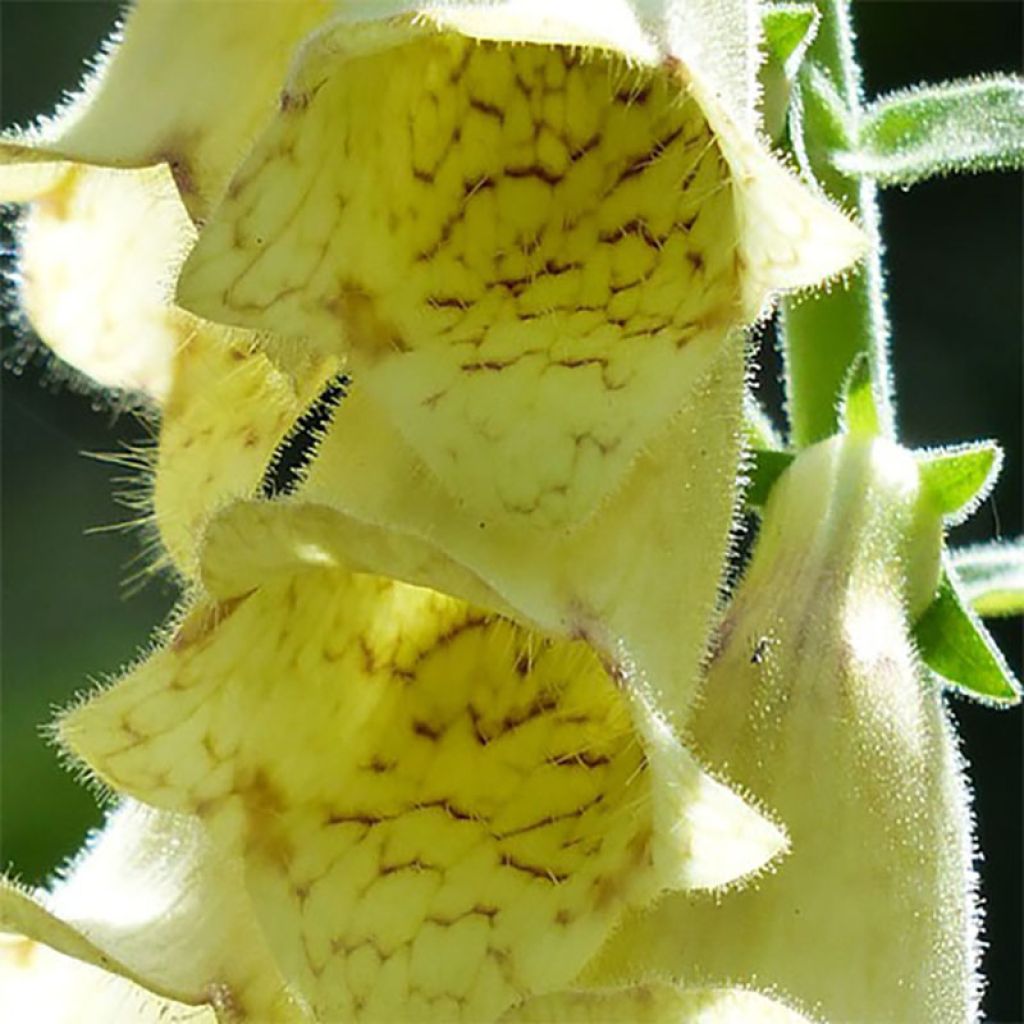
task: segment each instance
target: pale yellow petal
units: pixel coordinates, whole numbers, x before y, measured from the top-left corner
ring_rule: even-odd
[[[61,359],[102,385],[140,392],[162,399],[170,385],[174,355],[195,318],[172,309],[169,299],[173,284],[173,272],[193,232],[166,169],[133,172],[67,168],[28,209],[20,233],[20,291],[23,308],[37,333]]]
[[[249,1014],[268,1024],[296,1024],[305,1019],[286,991],[245,892],[242,861],[225,856],[209,843],[200,824],[189,816],[162,812],[126,800],[110,817],[104,830],[89,843],[52,891],[40,897],[53,918],[123,966],[121,972],[156,992],[191,1004],[212,1003],[227,1014]],[[78,953],[51,943],[63,952]]]
[[[422,11],[424,16],[434,23],[475,39],[513,43],[554,44],[614,51],[633,61],[650,64],[657,61],[660,41],[649,30],[653,18],[638,19],[635,3],[624,0],[605,0],[599,5],[583,5],[573,0],[502,0],[486,3],[461,1],[447,4],[398,3],[394,5],[407,11]]]
[[[31,895],[5,882],[0,888],[0,932],[19,936],[97,970],[97,974],[116,976],[131,984],[114,987],[113,991],[128,994],[140,987],[163,998],[195,1005],[211,1003],[225,1011],[257,1014],[261,1020],[293,1024],[303,1019],[285,991],[244,893],[241,862],[227,859],[210,845],[199,823],[190,817],[152,810],[128,801],[112,814],[104,830],[91,840],[52,891]]]
[[[501,1019],[502,1024],[625,1024],[776,1024],[810,1024],[810,1019],[781,1003],[757,992],[739,989],[683,988],[664,983],[651,983],[619,989],[578,990],[533,998],[507,1012]]]
[[[204,586],[219,602],[244,595],[267,581],[286,579],[305,567],[338,568],[381,574],[431,587],[514,618],[515,614],[488,585],[428,542],[416,536],[393,529],[387,529],[349,517],[335,508],[298,499],[235,501],[209,520],[203,534],[201,573]]]
[[[192,1007],[153,994],[121,977],[59,953],[42,943],[14,935],[0,934],[0,1018],[13,1024],[81,1024],[85,1022],[115,1022],[127,1024],[216,1024],[215,1012],[209,1007]]]
[[[192,327],[173,362],[173,384],[164,405],[152,486],[153,511],[162,542],[175,564],[190,578],[198,572],[198,549],[207,520],[230,501],[255,495],[277,449],[338,365],[328,357],[315,357],[294,365],[295,373],[287,376],[275,367],[248,332],[234,331],[193,319]]]
[[[131,969],[97,946],[74,927],[51,913],[32,895],[4,878],[0,878],[0,933],[15,935],[44,945],[85,964],[93,966],[104,972],[128,978],[133,978]]]
[[[749,135],[737,130],[728,113],[709,98],[702,104],[716,133],[732,174],[735,210],[739,235],[738,253],[742,262],[743,318],[751,320],[767,311],[769,298],[779,293],[816,287],[832,281],[867,253],[867,239],[863,232],[817,191],[812,191]]]
[[[564,987],[594,953],[628,905],[642,905],[663,889],[730,864],[732,844],[755,848],[756,866],[779,847],[779,835],[719,784],[706,780],[671,735],[652,720],[638,736],[629,704],[593,653],[581,642],[550,641],[436,592],[337,570],[310,570],[221,604],[201,603],[188,614],[168,646],[125,680],[63,719],[60,734],[104,780],[152,804],[201,816],[222,848],[242,853],[254,906],[286,977],[322,1017],[485,1020],[530,993]],[[693,830],[716,817],[723,828]]]
[[[289,63],[304,36],[328,14],[332,5],[324,0],[273,0],[234,3],[229,0],[141,0],[133,5],[97,73],[86,80],[81,93],[55,117],[29,132],[8,135],[0,149],[0,161],[59,160],[113,167],[139,167],[168,164],[187,207],[194,218],[203,216],[220,194],[251,141],[275,109]]]
[[[35,199],[56,187],[63,177],[69,173],[72,167],[62,162],[35,162],[32,150],[9,147],[0,143],[0,203],[24,203]],[[21,163],[4,163],[5,159],[14,159],[20,155],[28,161]]]
[[[672,416],[735,321],[741,289],[734,262],[735,219],[728,169],[699,109],[675,76],[629,67],[621,58],[554,47],[495,45],[443,33],[395,34],[399,45],[364,53],[357,28],[344,26],[349,53],[312,61],[289,84],[290,99],[247,160],[186,263],[178,294],[186,306],[212,319],[304,337],[332,352],[349,353],[356,382],[376,398],[441,482],[485,514],[521,519],[539,527],[579,523],[617,487],[640,451]]]

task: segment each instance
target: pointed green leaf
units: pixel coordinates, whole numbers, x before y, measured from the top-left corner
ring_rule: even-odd
[[[924,663],[942,678],[973,696],[997,704],[1017,704],[1020,699],[1020,687],[988,632],[957,590],[951,574],[954,570],[947,568],[940,583],[936,597],[914,626],[914,636]]]
[[[983,441],[917,453],[922,481],[932,500],[948,522],[959,523],[966,519],[990,493],[1002,466],[1002,449],[993,441]]]
[[[762,11],[762,24],[763,40],[768,59],[775,62],[783,68],[788,78],[792,78],[809,45],[817,32],[820,16],[814,3],[795,3],[766,4]]]
[[[1024,167],[1024,79],[1002,76],[981,79],[965,80],[897,92],[881,98],[866,111],[855,149],[834,155],[836,165],[846,174],[871,177],[884,185],[909,185],[924,179],[952,172],[973,172]]]
[[[827,73],[813,63],[806,63],[800,68],[799,80],[804,122],[803,127],[804,140],[807,146],[831,150],[840,150],[849,147],[854,130],[851,114],[834,83]],[[809,180],[816,180],[816,175]]]
[[[749,484],[746,495],[746,503],[753,508],[763,508],[776,481],[796,457],[791,453],[777,450],[755,449],[752,453],[752,463],[749,469]]]
[[[866,436],[878,436],[880,432],[880,423],[872,388],[872,377],[869,360],[866,353],[860,353],[852,362],[843,387],[843,393],[840,402],[840,421],[846,432]]]
[[[976,545],[952,552],[952,560],[962,593],[976,613],[982,616],[1000,617],[1024,614],[1024,539],[1019,538],[1013,542]]]

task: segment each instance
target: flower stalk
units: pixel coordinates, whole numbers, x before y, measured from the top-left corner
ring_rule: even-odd
[[[850,178],[835,167],[834,154],[855,147],[861,119],[863,97],[849,0],[818,0],[821,22],[800,74],[790,115],[791,139],[804,173],[844,208],[855,215],[869,241],[865,258],[850,274],[842,288],[782,300],[778,342],[784,358],[787,409],[793,446],[798,449],[828,438],[839,429],[837,400],[850,369],[861,356],[867,359],[883,436],[894,437],[896,428],[889,354],[890,334],[886,303],[877,184],[870,178]]]

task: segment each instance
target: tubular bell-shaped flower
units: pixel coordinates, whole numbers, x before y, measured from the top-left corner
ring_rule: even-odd
[[[752,562],[722,624],[692,725],[693,748],[726,777],[739,783],[786,823],[793,847],[776,871],[722,901],[669,897],[629,920],[595,964],[593,978],[607,980],[643,967],[661,978],[745,981],[776,987],[830,1021],[959,1023],[976,1018],[977,924],[968,799],[960,758],[938,686],[919,663],[908,629],[933,596],[939,577],[942,513],[922,485],[919,463],[892,442],[854,435],[833,438],[802,453],[772,491]]]
[[[761,866],[782,845],[779,833],[721,785],[693,771],[679,743],[616,683],[585,643],[540,638],[495,615],[430,591],[338,569],[308,569],[272,580],[228,602],[202,600],[187,611],[165,647],[116,685],[69,713],[58,726],[62,739],[107,785],[164,811],[193,815],[206,825],[214,855],[242,864],[244,885],[273,955],[295,996],[315,1020],[492,1019],[529,996],[568,988],[629,907],[642,907],[666,889],[718,886]]]

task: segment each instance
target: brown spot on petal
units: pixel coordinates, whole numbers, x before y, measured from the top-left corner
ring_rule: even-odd
[[[286,871],[294,856],[292,843],[281,820],[287,806],[287,800],[265,771],[258,769],[245,784],[240,785],[236,792],[243,806],[247,822],[247,853],[278,866]]]
[[[382,357],[395,352],[407,352],[409,348],[395,325],[380,314],[374,297],[357,283],[344,282],[333,299],[326,302],[327,310],[339,318],[343,326],[347,343],[354,349],[375,362]]]

